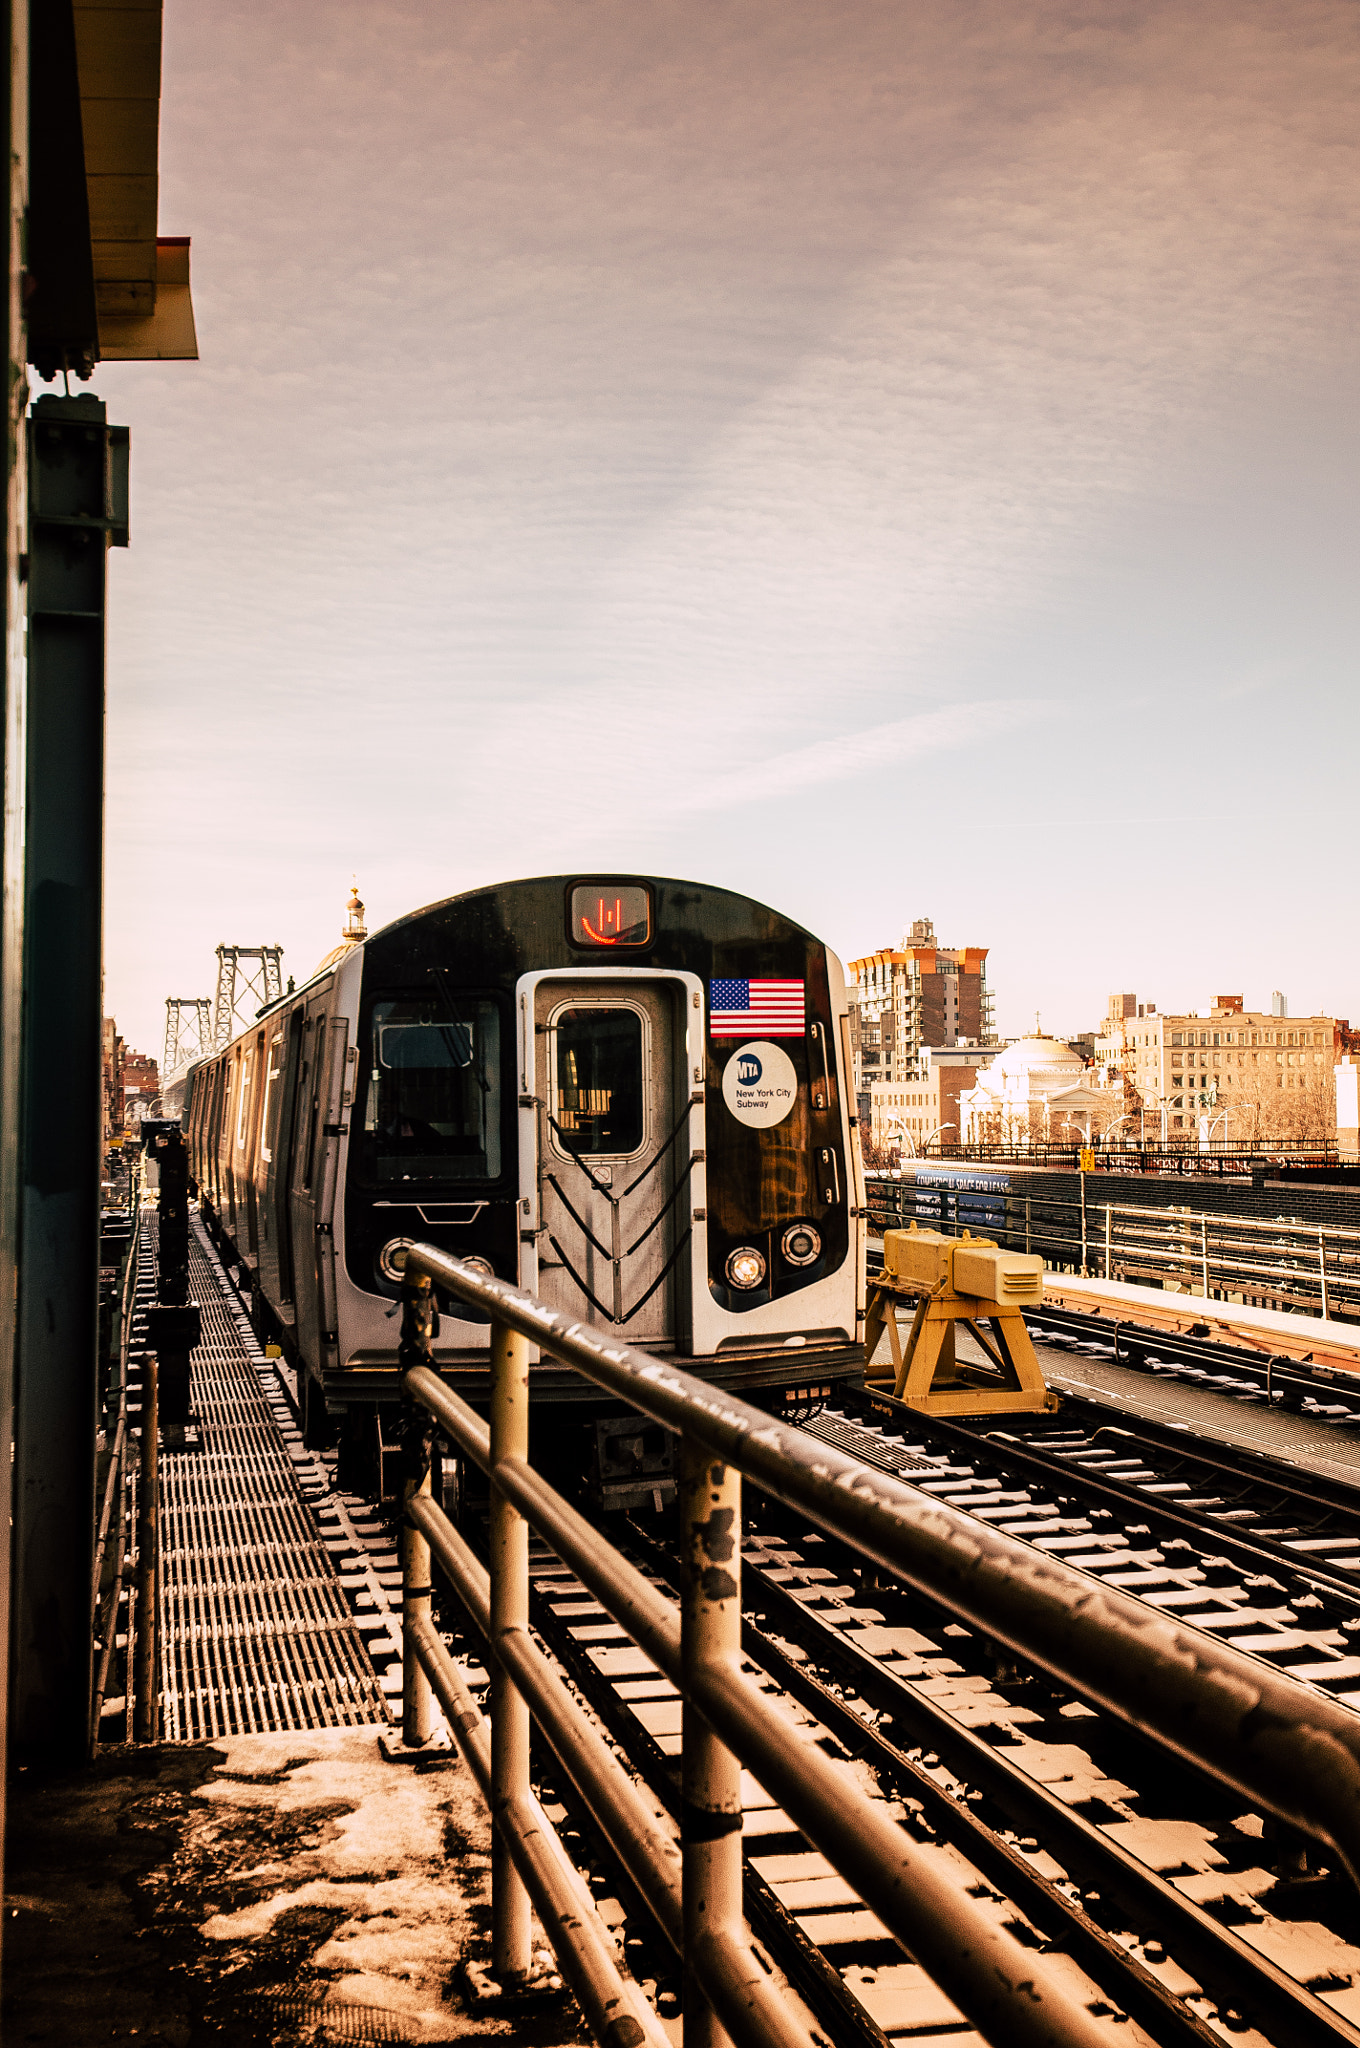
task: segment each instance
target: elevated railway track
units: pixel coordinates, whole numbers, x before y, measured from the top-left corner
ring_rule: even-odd
[[[886,1899],[799,1805],[796,1764],[817,1758],[949,1899],[1039,1971],[1058,1999],[1051,2039],[1360,2043],[1360,1907],[1344,1850],[1227,1771],[1168,1747],[1164,1732],[1055,1672],[1053,1645],[990,1626],[956,1584],[901,1571],[791,1498],[772,1438],[748,1484],[741,1542],[740,1680],[786,1738],[787,1785],[753,1763],[740,1775],[739,1913],[755,1968],[769,1975],[789,2024],[734,2037],[866,2043],[1014,2038],[1007,2018],[981,2013],[920,1926],[907,1940]],[[1131,1613],[1202,1660],[1205,1687],[1216,1685],[1215,1661],[1289,1702],[1295,1729],[1350,1726],[1360,1701],[1360,1498],[1342,1483],[1070,1396],[1059,1415],[954,1423],[906,1412],[886,1394],[843,1386],[795,1432],[826,1469],[878,1474],[988,1547],[1010,1544],[1022,1607],[1050,1567],[1109,1599],[1112,1657]],[[575,1719],[610,1745],[678,1865],[695,1825],[684,1769],[687,1675],[666,1645],[685,1603],[686,1569],[671,1513],[638,1513],[589,1528],[582,1552],[563,1551],[554,1525],[526,1551],[527,1633]],[[354,1661],[363,1719],[394,1709],[403,1677],[403,1550],[411,1586],[411,1548],[392,1517],[338,1488],[334,1454],[306,1447],[286,1370],[253,1339],[244,1304],[205,1238],[194,1238],[195,1285],[222,1300],[205,1319],[209,1379],[229,1353],[222,1409],[202,1411],[200,1445],[176,1456],[220,1461],[223,1428],[291,1470],[304,1506],[303,1547],[330,1557],[339,1605],[325,1626]],[[703,1995],[609,1822],[536,1727],[526,1792],[560,1837],[603,1924],[626,1965],[620,1984],[666,2022]],[[207,1637],[219,1615],[217,1651],[251,1670],[249,1598],[213,1583],[187,1595],[187,1544],[177,1543],[179,1586],[166,1610],[167,1730],[181,1737],[205,1722]],[[460,1712],[477,1721],[499,1669],[486,1569],[473,1609],[437,1570],[432,1642],[455,1669]],[[602,1598],[594,1561],[617,1554],[617,1583],[645,1589],[653,1619],[642,1630]],[[497,1546],[465,1487],[461,1540],[494,1564]],[[474,1416],[460,1450],[466,1475],[492,1440]],[[1088,1348],[1112,1326],[1089,1321],[1047,1333]],[[702,1398],[711,1422],[741,1405],[710,1389]],[[1222,1373],[1237,1398],[1265,1399],[1241,1375]],[[628,1348],[601,1332],[596,1355],[621,1360]]]

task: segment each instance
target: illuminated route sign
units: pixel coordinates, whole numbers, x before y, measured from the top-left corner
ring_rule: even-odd
[[[630,885],[583,883],[573,887],[571,895],[571,938],[575,945],[585,947],[640,947],[649,944],[651,933],[649,892],[643,885]]]

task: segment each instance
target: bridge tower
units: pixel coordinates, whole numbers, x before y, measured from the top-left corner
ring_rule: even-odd
[[[162,1085],[189,1065],[214,1049],[212,1030],[212,1001],[208,998],[167,998],[164,1048],[160,1071]]]
[[[236,1029],[248,1027],[259,1009],[279,999],[282,993],[282,947],[278,945],[247,946],[219,944],[217,951],[219,967],[213,1018],[212,1050],[220,1051],[229,1043]]]

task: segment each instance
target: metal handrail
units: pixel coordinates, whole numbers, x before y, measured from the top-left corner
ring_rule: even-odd
[[[101,1719],[115,1644],[127,1557],[128,1435],[128,1361],[130,1330],[139,1266],[139,1176],[135,1168],[130,1176],[130,1205],[133,1223],[125,1260],[119,1308],[117,1351],[119,1377],[116,1425],[107,1468],[105,1490],[97,1530],[91,1577],[91,1626],[100,1641],[91,1704],[89,1745],[92,1756],[98,1751]],[[116,1504],[118,1530],[113,1575],[106,1597],[101,1601],[100,1584]],[[108,1611],[101,1617],[101,1607],[106,1605]]]
[[[740,1907],[740,1797],[720,1745],[739,1756],[974,2024],[995,2042],[1092,2041],[1104,2036],[1087,2011],[923,1856],[913,1842],[740,1673],[739,1473],[1032,1664],[1290,1825],[1330,1846],[1355,1877],[1360,1871],[1360,1722],[1320,1693],[1240,1651],[801,1433],[675,1367],[423,1244],[408,1251],[404,1284],[403,1391],[492,1475],[492,1565],[486,1602],[454,1545],[439,1543],[441,1560],[475,1613],[485,1612],[493,1685],[493,1718],[525,1709],[512,1673],[527,1677],[527,1517],[698,1711],[685,1717],[682,1943],[695,1988],[739,2040],[786,2043],[805,2038],[785,2006],[750,2002]],[[681,1615],[533,1472],[528,1463],[528,1351],[531,1343],[680,1436],[682,1521],[691,1555]],[[430,1369],[431,1283],[492,1316],[491,1430]],[[424,1544],[409,1566],[415,1594],[446,1519],[427,1497],[409,1518],[404,1541]],[[422,1740],[414,1672],[431,1669],[418,1597],[407,1636],[408,1740]],[[618,1811],[599,1816],[640,1883],[648,1860]],[[690,1895],[704,1897],[726,1931],[716,1948],[694,1940]],[[544,1731],[580,1787],[565,1729],[578,1710],[550,1717]],[[493,1802],[522,1794],[509,1777],[499,1778]],[[421,1495],[419,1461],[407,1487]]]
[[[486,1638],[493,1685],[491,1806],[498,1836],[514,1854],[504,1814],[527,1790],[527,1743],[520,1747],[516,1722],[530,1692],[540,1725],[685,1965],[687,2014],[711,2011],[736,2041],[768,2048],[812,2048],[807,2027],[751,1952],[742,1914],[741,1769],[744,1761],[967,2016],[993,2041],[1054,2048],[1059,2041],[1095,2048],[1105,2032],[1091,2013],[931,1859],[848,1774],[812,1744],[741,1670],[740,1475],[734,1460],[715,1460],[700,1433],[682,1432],[681,1506],[687,1553],[685,1596],[678,1611],[535,1473],[526,1459],[530,1336],[603,1386],[621,1362],[648,1373],[658,1362],[424,1246],[407,1252],[403,1329],[404,1392],[492,1475],[491,1571],[485,1578],[429,1495],[428,1432],[412,1431],[402,1563],[410,1590],[406,1607],[404,1725],[407,1742],[427,1740],[428,1721],[417,1676],[440,1682],[452,1664],[426,1619],[429,1547],[433,1547]],[[636,1821],[637,1791],[618,1798],[601,1772],[589,1782],[590,1724],[527,1634],[527,1516],[682,1693],[685,1708],[679,1895],[668,1830]],[[430,1370],[431,1274],[452,1294],[477,1299],[493,1313],[491,1430]],[[493,1856],[493,1959],[502,1970],[526,1966],[527,1947],[514,1951],[512,1875]],[[565,1974],[583,1975],[574,1929],[554,1917],[551,1900],[532,1892]],[[701,1396],[702,1383],[668,1372],[671,1389],[677,1379]]]

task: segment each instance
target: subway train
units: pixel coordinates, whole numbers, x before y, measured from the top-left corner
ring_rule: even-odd
[[[724,890],[655,876],[568,876],[518,880],[453,896],[339,947],[306,983],[260,1012],[252,1028],[190,1070],[182,1119],[205,1222],[249,1289],[257,1330],[295,1367],[308,1441],[378,1441],[396,1400],[401,1255],[412,1240],[427,1241],[735,1392],[771,1403],[815,1399],[863,1369],[863,1201],[841,965],[824,943],[763,904]],[[440,1371],[476,1405],[486,1406],[489,1329],[475,1311],[443,1298],[434,1350]],[[546,1360],[531,1371],[535,1414],[605,1399],[576,1375]]]

